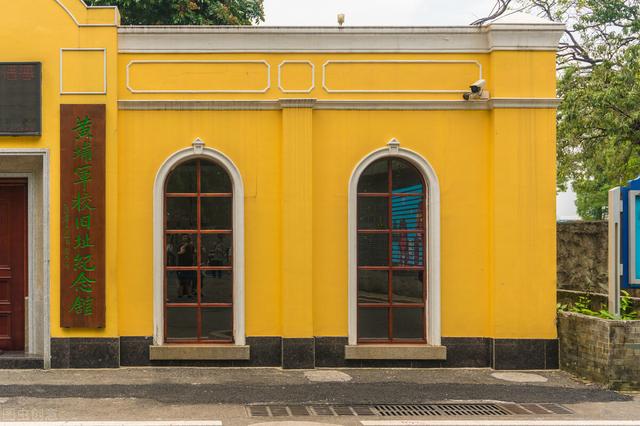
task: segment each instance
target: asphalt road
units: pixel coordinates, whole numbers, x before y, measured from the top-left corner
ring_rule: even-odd
[[[405,404],[462,401],[494,401],[524,403],[558,403],[569,407],[576,414],[563,418],[624,419],[640,419],[640,395],[619,393],[584,383],[560,371],[532,372],[539,381],[512,382],[493,377],[493,370],[479,369],[457,370],[361,369],[297,371],[265,368],[240,369],[227,368],[137,368],[110,370],[36,370],[30,371],[0,370],[0,422],[14,420],[223,420],[224,425],[249,425],[269,420],[248,417],[244,406],[251,404]],[[359,424],[356,418],[309,418],[305,419],[346,425]]]

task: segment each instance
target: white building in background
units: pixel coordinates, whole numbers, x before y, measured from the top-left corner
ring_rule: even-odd
[[[556,200],[556,217],[558,221],[581,220],[581,219],[577,212],[576,203],[576,194],[573,190],[570,184],[568,190],[564,192],[558,192]]]

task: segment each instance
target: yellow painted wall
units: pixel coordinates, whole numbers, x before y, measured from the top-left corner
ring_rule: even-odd
[[[238,166],[245,184],[246,330],[247,336],[345,336],[347,332],[347,193],[350,174],[364,156],[396,137],[404,147],[418,152],[433,166],[441,184],[442,335],[517,338],[555,338],[555,111],[551,109],[499,109],[488,111],[366,111],[291,109],[265,111],[118,111],[117,100],[273,100],[296,97],[336,100],[446,100],[459,100],[460,94],[327,93],[322,87],[322,65],[329,60],[452,60],[473,60],[481,63],[491,96],[507,98],[550,98],[555,96],[554,52],[512,52],[437,54],[117,54],[116,27],[79,27],[54,0],[37,0],[27,13],[20,2],[5,2],[0,20],[0,61],[41,61],[43,65],[43,137],[0,138],[0,148],[50,148],[51,246],[51,332],[54,337],[95,336],[149,336],[153,334],[152,200],[154,179],[159,168],[172,153],[189,146],[197,136],[229,157]],[[107,103],[107,327],[103,330],[66,330],[59,328],[59,105],[63,103]],[[427,88],[426,81],[446,80],[448,86],[468,84],[476,66],[408,64],[394,68],[363,65],[330,74],[330,87]],[[60,48],[107,48],[107,95],[59,95]],[[315,88],[307,94],[283,93],[278,86],[278,65],[286,60],[311,61],[315,66]],[[243,65],[210,65],[166,68],[166,64],[132,65],[129,88],[127,84],[128,65],[137,60],[266,61],[271,67],[250,63],[241,79],[229,73]],[[202,71],[183,89],[230,89],[246,84],[258,91],[270,77],[271,85],[264,93],[133,93],[137,91],[181,89],[180,82],[195,71]],[[95,55],[83,67],[65,66],[63,84],[96,88]],[[284,66],[282,87],[301,91],[310,81],[310,67],[306,65]],[[112,23],[117,17],[113,10],[85,11],[78,0],[65,0],[82,23]],[[68,65],[79,59],[70,55]],[[356,76],[372,74],[359,81]]]

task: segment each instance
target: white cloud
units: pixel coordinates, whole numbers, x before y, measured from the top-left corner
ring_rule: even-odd
[[[266,22],[262,25],[281,26],[333,26],[337,24],[336,14],[343,12],[346,16],[345,26],[363,26],[372,25],[397,26],[444,25],[466,25],[478,18],[488,15],[496,0],[265,0]]]

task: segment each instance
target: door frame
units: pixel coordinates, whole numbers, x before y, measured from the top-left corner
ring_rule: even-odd
[[[42,168],[42,229],[35,229],[35,175],[33,171],[25,172],[0,172],[0,179],[27,178],[27,257],[27,273],[28,303],[25,310],[28,335],[25,341],[25,352],[32,352],[33,348],[38,347],[36,340],[36,327],[43,326],[43,352],[44,368],[49,369],[51,364],[50,347],[50,207],[49,149],[16,149],[6,148],[0,150],[0,157],[18,156],[27,157],[40,157]],[[34,250],[37,232],[42,232],[42,277],[43,281],[42,292],[42,312],[38,314],[35,310],[35,303],[33,297],[35,293],[35,266]]]

